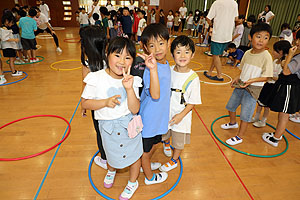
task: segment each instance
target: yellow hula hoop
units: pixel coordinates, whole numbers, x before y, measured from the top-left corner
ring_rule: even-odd
[[[203,67],[204,66],[200,63],[195,61],[191,61],[191,63],[194,63],[200,65],[200,67],[198,68],[193,68],[194,72],[196,70],[201,70]],[[174,61],[170,61],[169,64],[174,63],[176,63]]]
[[[76,68],[66,69],[55,68],[54,65],[59,63],[71,61],[82,61],[80,60],[72,59],[70,60],[63,60],[55,62],[51,64],[50,63],[50,68],[57,71],[68,71],[77,70],[82,68],[82,66]]]

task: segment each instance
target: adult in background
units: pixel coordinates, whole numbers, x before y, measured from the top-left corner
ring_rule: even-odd
[[[275,17],[275,15],[271,10],[271,5],[266,5],[264,11],[259,14],[258,17],[258,22],[263,22],[269,24],[271,20]]]
[[[44,2],[46,1],[38,0],[37,2],[37,6],[38,5],[41,12],[42,13],[46,16],[49,21],[50,19],[50,11],[49,6]]]
[[[43,14],[39,8],[35,7],[35,8],[37,12],[36,18],[37,18],[39,23],[37,23],[38,27],[37,31],[34,32],[35,36],[46,31],[48,33],[52,36],[56,45],[56,51],[61,53],[62,51],[63,50],[59,47],[59,43],[58,38],[55,33],[55,32],[52,28],[47,17]]]
[[[90,6],[88,6],[88,10],[87,10],[89,21],[89,22],[91,25],[95,25],[95,20],[93,18],[93,14],[96,13],[99,15],[100,17],[101,16],[100,11],[100,6],[98,6],[99,0],[92,0],[93,2],[94,3]],[[102,20],[101,17],[100,18],[100,20]]]
[[[212,5],[206,18],[207,22],[212,26],[212,20],[214,21],[212,34],[211,41],[211,52],[213,57],[211,66],[209,70],[204,72],[204,75],[208,78],[212,80],[220,81],[224,81],[221,70],[222,64],[221,65],[220,55],[222,55],[224,50],[228,43],[228,42],[232,41],[232,32],[235,26],[235,23],[238,19],[238,7],[237,3],[233,0],[216,0]],[[215,67],[217,71],[217,76],[212,76],[212,72]]]
[[[186,19],[186,15],[187,11],[186,2],[184,1],[183,0],[182,5],[179,9],[181,22],[182,26],[182,29],[181,31],[182,33],[185,25]]]

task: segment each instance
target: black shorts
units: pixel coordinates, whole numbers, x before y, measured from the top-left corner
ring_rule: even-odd
[[[162,140],[162,135],[158,135],[150,138],[142,138],[143,142],[143,146],[144,152],[148,153],[149,152],[150,152],[153,146],[154,145],[160,143]]]
[[[8,49],[3,49],[3,56],[6,57],[16,57],[16,50],[11,48],[6,48]]]
[[[36,44],[36,39],[29,39],[21,38],[21,42],[24,50],[34,50],[38,49],[36,48],[37,42]]]
[[[174,24],[174,30],[176,33],[179,29],[179,26],[175,26]]]

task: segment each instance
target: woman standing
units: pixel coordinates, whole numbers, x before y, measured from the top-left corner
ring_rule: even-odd
[[[266,5],[264,11],[258,15],[258,22],[263,22],[269,24],[271,20],[275,17],[275,15],[271,10],[271,5]]]
[[[179,9],[180,15],[181,20],[182,28],[181,32],[183,32],[184,26],[185,26],[186,16],[187,11],[186,2],[184,1],[183,0],[182,5]]]

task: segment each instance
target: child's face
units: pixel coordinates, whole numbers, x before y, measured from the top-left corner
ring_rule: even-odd
[[[6,19],[4,25],[7,27],[11,27],[13,25],[13,21],[10,22],[7,20]]]
[[[300,49],[300,38],[299,38],[297,39],[296,39],[295,43],[299,51]]]
[[[298,16],[297,19],[297,21],[300,21],[300,16]]]
[[[233,53],[237,50],[234,48],[230,48],[228,49],[229,53]]]
[[[164,39],[159,37],[157,38],[152,37],[147,43],[146,48],[146,50],[151,54],[152,52],[156,60],[160,63],[165,63],[167,51],[168,52],[169,45],[169,41],[168,41]]]
[[[184,46],[178,45],[175,49],[173,55],[173,57],[175,62],[178,67],[184,67],[188,66],[188,65],[193,57],[194,57],[194,55],[191,50],[190,50],[188,46]]]
[[[128,70],[131,66],[133,62],[133,59],[129,53],[128,53],[126,48],[124,48],[120,53],[114,52],[108,55],[108,62],[109,70],[111,73],[110,75],[114,78],[122,78],[123,76],[123,70],[124,68],[126,74]]]
[[[140,12],[139,11],[138,16],[140,19],[144,18],[143,14]]]
[[[274,59],[279,59],[283,56],[283,52],[281,51],[278,53],[277,51],[273,50],[272,53]]]
[[[124,16],[128,16],[129,14],[128,10],[123,10],[123,14]]]
[[[172,12],[169,12],[169,15],[172,15]]]
[[[265,50],[265,48],[267,45],[270,38],[270,34],[266,31],[262,31],[260,32],[256,32],[253,36],[252,38],[248,38],[250,39],[252,43],[253,49],[258,50]]]
[[[85,14],[87,12],[84,10],[82,10],[82,13]]]

